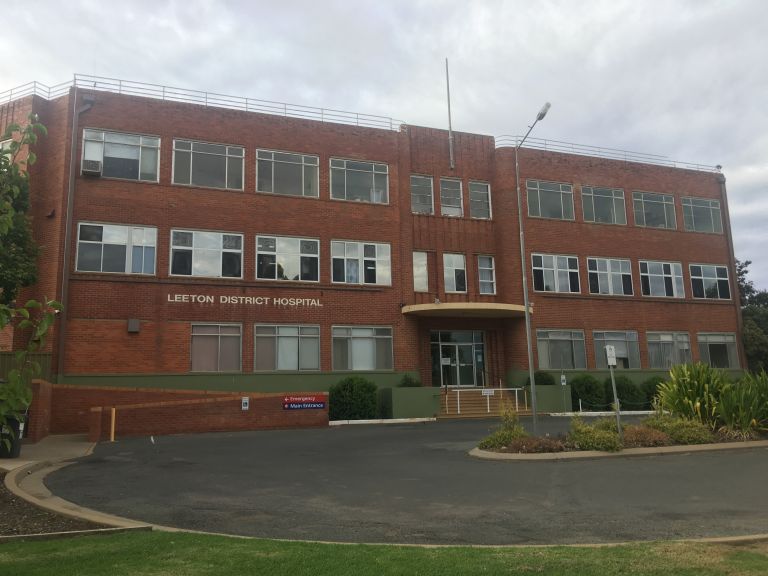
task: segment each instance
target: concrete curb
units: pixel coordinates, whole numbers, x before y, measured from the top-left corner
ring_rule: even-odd
[[[433,422],[437,421],[437,418],[432,417],[430,418],[409,418],[387,419],[352,420],[343,420],[329,421],[329,426],[355,425],[374,424],[401,424],[420,423]]]
[[[768,439],[758,441],[752,441],[725,443],[644,448],[635,448],[625,449],[620,452],[580,451],[569,452],[521,454],[493,452],[474,448],[468,452],[470,456],[481,459],[500,461],[552,461],[575,460],[610,458],[625,458],[632,457],[706,452],[717,451],[768,448]]]

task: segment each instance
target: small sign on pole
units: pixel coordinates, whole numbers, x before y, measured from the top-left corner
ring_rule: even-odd
[[[249,397],[245,396],[241,398],[241,407],[242,411],[248,411],[249,409]]]
[[[623,437],[620,416],[620,405],[615,381],[614,368],[617,365],[615,347],[611,345],[606,345],[605,348],[607,363],[609,367],[612,387],[618,434],[620,442],[623,442]]]

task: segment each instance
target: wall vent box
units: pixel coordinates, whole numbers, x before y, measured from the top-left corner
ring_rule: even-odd
[[[128,333],[139,333],[140,331],[140,320],[138,319],[128,319],[127,324],[127,329]]]
[[[102,165],[101,161],[97,160],[83,160],[82,168],[82,172],[84,175],[95,176],[101,176],[102,170]]]

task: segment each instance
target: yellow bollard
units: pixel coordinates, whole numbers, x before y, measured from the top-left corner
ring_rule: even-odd
[[[110,442],[114,442],[115,440],[116,413],[116,408],[112,406],[111,411],[110,436]]]

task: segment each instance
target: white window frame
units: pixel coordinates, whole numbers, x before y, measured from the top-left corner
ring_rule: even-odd
[[[330,197],[332,200],[370,204],[389,205],[389,168],[387,163],[376,161],[331,157],[329,161],[329,173]],[[348,172],[370,173],[372,186],[368,200],[352,199],[348,198],[347,181],[347,176]],[[334,195],[334,175],[336,170],[343,170],[345,179],[344,184],[344,198],[340,198]],[[377,174],[379,175],[383,174],[386,181],[386,185],[384,191],[384,200],[375,200],[376,192],[375,183]],[[357,168],[348,168],[349,163],[370,165],[370,170],[364,170]]]
[[[675,203],[673,195],[664,193],[643,191],[633,191],[633,206],[634,222],[636,226],[659,230],[677,230]],[[650,226],[645,223],[645,203],[654,203],[663,205],[665,214],[665,226]],[[636,209],[638,201],[643,209],[640,212]],[[642,214],[642,223],[639,222],[638,214]],[[671,226],[669,220],[670,214],[672,215]],[[648,198],[648,195],[660,198]],[[667,209],[671,206],[671,212]]]
[[[692,362],[690,336],[688,332],[663,331],[648,331],[646,334],[646,340],[648,356],[648,369],[668,369],[675,365],[684,364],[688,364]],[[668,355],[663,353],[665,348],[671,348],[671,362],[663,362],[663,365],[654,365],[651,349],[652,344],[658,344],[661,348],[659,356],[666,360],[668,359]],[[684,353],[687,349],[687,357],[683,358]]]
[[[598,257],[587,257],[588,286],[589,294],[600,295],[623,296],[634,296],[634,285],[632,277],[631,263],[631,259]],[[592,291],[592,276],[597,274],[598,282],[598,292]],[[625,293],[623,281],[628,276],[631,289],[630,293]],[[604,286],[604,282],[607,282],[608,291],[604,292],[600,289]],[[600,265],[601,261],[605,263],[606,270],[600,270]],[[617,275],[621,292],[617,291],[616,286]],[[593,270],[590,266],[594,261],[595,269]],[[620,267],[618,271],[612,269],[616,266]]]
[[[258,234],[255,239],[256,257],[255,263],[256,265],[255,276],[256,280],[262,281],[287,282],[318,283],[320,282],[321,267],[320,263],[321,255],[320,240],[316,238],[283,236],[264,234]],[[295,279],[283,279],[277,278],[277,267],[281,257],[285,258],[287,256],[299,256],[299,266],[301,269],[301,262],[302,258],[315,258],[317,267],[317,279],[313,280]],[[259,256],[262,254],[275,256],[275,278],[265,278],[259,276]],[[278,251],[278,245],[280,239],[287,240],[299,240],[299,253],[287,253]],[[272,252],[259,249],[259,240],[263,238],[266,239],[273,239],[275,242],[275,251]],[[301,251],[301,242],[314,242],[317,247],[317,253],[305,253]]]
[[[412,214],[434,215],[434,178],[430,176],[418,174],[411,174],[409,182],[410,183],[411,203],[411,210]],[[414,197],[422,197],[426,195],[420,194],[414,196],[414,178],[429,180],[429,198],[430,202],[429,207],[429,211],[420,211],[414,209]]]
[[[726,350],[728,355],[729,365],[726,369],[740,369],[740,362],[737,344],[737,338],[735,333],[697,333],[697,340],[701,362],[706,363],[712,366],[711,359],[711,352],[708,346],[710,344],[724,344],[727,348]],[[706,353],[703,352],[706,345]]]
[[[560,329],[536,329],[538,365],[540,370],[584,370],[587,368],[586,359],[586,346],[584,330]],[[574,365],[571,369],[556,365],[560,363],[553,362],[552,350],[547,343],[545,358],[542,353],[545,347],[541,345],[542,340],[548,342],[555,341],[563,342],[564,341],[570,342],[571,352],[571,357]],[[576,342],[580,342],[580,348],[577,350]],[[577,360],[581,361],[577,366]],[[544,357],[545,361],[541,361]]]
[[[590,186],[584,185],[581,187],[582,205],[582,211],[585,222],[600,224],[617,225],[627,225],[625,194],[623,189],[598,186]],[[612,199],[612,222],[597,221],[597,212],[595,208],[595,196]],[[618,222],[616,217],[618,213],[617,206],[621,206],[621,214],[623,218],[623,222]],[[587,216],[587,202],[590,205],[592,217],[590,220]]]
[[[413,268],[413,276],[414,292],[423,293],[429,292],[428,255],[426,251],[417,251],[412,252]],[[417,278],[423,279],[423,283],[417,282]]]
[[[693,299],[702,300],[733,300],[733,293],[730,281],[730,273],[728,265],[717,264],[689,263],[689,271],[691,282],[691,291]],[[719,294],[715,297],[708,296],[705,280],[714,280]],[[720,286],[721,281],[726,281],[728,292],[728,297],[722,297],[720,294],[721,291]],[[694,284],[697,281],[701,281],[702,289],[705,296],[697,296]],[[716,272],[714,276],[704,274],[706,268],[714,268]],[[701,275],[694,275],[693,267],[701,267]],[[725,276],[723,277],[718,274],[719,269],[725,270]]]
[[[321,333],[319,325],[305,324],[284,324],[256,323],[254,327],[254,362],[253,366],[254,372],[262,373],[291,372],[319,372],[321,368]],[[257,368],[258,346],[259,340],[274,339],[275,356],[274,361],[275,369],[263,369]],[[280,343],[289,339],[296,339],[296,368],[279,368],[280,350]],[[302,368],[302,341],[311,341],[317,343],[317,368]],[[275,328],[274,334],[258,334],[258,328]],[[296,334],[281,334],[280,329],[296,329]]]
[[[81,176],[83,172],[83,164],[86,159],[86,152],[89,147],[88,142],[100,147],[97,156],[102,168],[101,177],[107,179],[155,183],[159,182],[161,141],[160,136],[124,132],[92,128],[84,128],[82,135],[81,166]],[[129,178],[104,175],[104,155],[105,145],[109,143],[138,148],[139,156],[138,163],[138,173],[136,178]],[[154,150],[156,155],[155,178],[151,179],[141,178],[142,160],[146,150]],[[139,143],[131,144],[115,142],[107,142],[107,135],[112,135],[139,138]]]
[[[91,222],[78,222],[75,271],[79,273],[104,274],[121,274],[147,276],[157,276],[157,228],[150,226],[131,225]],[[98,244],[102,246],[102,254],[101,265],[103,269],[103,248],[104,244],[126,246],[126,253],[124,271],[84,270],[79,270],[80,260],[80,244]],[[80,240],[82,226],[93,226],[102,227],[102,236],[105,227],[118,228],[126,231],[126,243],[105,242],[102,237],[102,241]],[[132,272],[133,262],[133,247],[153,248],[152,272]],[[147,231],[151,231],[150,235],[155,237],[151,244],[143,240],[135,245],[134,232],[139,231],[145,236]]]
[[[720,201],[716,199],[693,197],[683,197],[681,201],[683,213],[684,226],[684,230],[688,232],[695,232],[713,234],[723,234],[723,228],[721,206]],[[709,210],[712,226],[712,230],[697,229],[696,224],[694,208],[703,208]],[[691,224],[689,227],[689,220]]]
[[[203,373],[207,374],[222,373],[226,373],[233,374],[242,372],[242,349],[243,341],[242,324],[236,323],[197,322],[192,322],[190,326],[190,373]],[[194,360],[193,355],[194,326],[216,326],[219,330],[218,337],[217,360],[217,369],[209,371],[201,370],[192,370]],[[233,338],[237,337],[239,340],[239,367],[235,370],[220,370],[221,358],[221,340],[222,336],[226,338]],[[220,328],[225,326],[228,327],[237,327],[239,331],[238,335],[230,334],[221,335]],[[214,334],[200,334],[197,336],[211,336]]]
[[[331,240],[331,275],[332,283],[337,284],[365,285],[378,286],[392,286],[392,261],[391,244],[385,243],[339,240]],[[333,264],[335,259],[343,259],[345,268],[344,281],[339,281],[334,278],[334,269]],[[347,261],[354,261],[357,260],[358,282],[352,282],[347,280]],[[370,263],[372,260],[376,269],[377,281],[373,283],[365,282],[365,270],[366,262]],[[379,277],[378,266],[379,262],[386,263],[388,267],[389,277],[387,282],[380,282]],[[376,254],[374,258],[364,256],[366,246],[374,246]],[[340,256],[334,255],[334,249],[343,247],[344,256]],[[357,246],[357,256],[350,254],[350,248],[355,245]],[[380,256],[380,252],[387,254]]]
[[[570,221],[575,221],[574,197],[572,184],[534,179],[526,179],[526,199],[528,214],[529,217],[553,220]],[[560,207],[561,217],[551,216],[541,214],[541,195],[542,191],[546,193],[559,194],[560,198]],[[559,187],[559,190],[542,190],[541,184],[551,185]],[[531,203],[531,193],[533,190],[536,194],[536,203]],[[570,205],[570,218],[566,217],[566,205]],[[534,208],[536,213],[532,213],[532,208]]]
[[[243,250],[244,236],[242,233],[205,230],[180,229],[175,228],[170,230],[169,239],[169,276],[180,278],[209,278],[230,279],[234,280],[243,278],[244,268],[244,248]],[[194,274],[195,259],[195,252],[200,250],[213,251],[213,248],[196,247],[195,242],[196,234],[216,234],[220,235],[221,243],[221,248],[218,249],[219,255],[219,271],[218,275],[198,275]],[[192,251],[192,274],[175,274],[172,272],[173,264],[173,255],[174,249],[179,250]],[[224,253],[236,253],[240,255],[240,276],[222,276],[223,256]],[[193,244],[191,247],[174,245],[174,232],[187,233],[193,233]],[[240,249],[224,248],[224,236],[235,236],[240,238]]]
[[[440,193],[441,215],[445,217],[459,218],[464,216],[463,195],[463,184],[460,179],[452,178],[440,178]],[[458,199],[459,205],[446,204],[444,195],[443,182],[458,183],[459,187],[458,189],[459,195]],[[453,210],[458,210],[459,214],[446,213],[446,208]],[[450,190],[450,192],[454,192],[454,190]],[[455,198],[450,200],[455,201]]]
[[[391,326],[342,325],[334,325],[331,330],[332,338],[332,371],[348,372],[361,371],[368,372],[372,371],[391,372],[394,370],[394,332]],[[375,366],[372,368],[355,367],[354,362],[355,358],[354,349],[354,339],[373,340],[374,363],[377,359],[376,355],[378,348],[375,342],[379,339],[385,339],[389,340],[389,368],[382,368]],[[344,339],[347,343],[347,350],[346,355],[349,363],[347,367],[340,367],[335,364],[335,353],[336,341]],[[389,330],[389,335],[378,333],[378,332]],[[342,335],[341,331],[348,331],[348,333]],[[359,334],[364,331],[371,331],[365,334]],[[353,333],[357,330],[358,334]]]
[[[477,256],[478,279],[479,295],[495,295],[496,293],[495,256],[491,255],[482,254]],[[481,274],[482,271],[490,271],[490,280],[483,280]],[[490,260],[490,268],[482,265],[482,259],[486,258]],[[486,292],[483,291],[483,284],[490,285],[492,291]]]
[[[468,289],[467,282],[466,258],[464,254],[460,253],[443,253],[444,288],[446,293],[467,293]],[[449,257],[461,257],[462,263],[462,268],[448,263]],[[464,290],[458,290],[457,287],[458,273],[463,272],[464,286]]]
[[[468,185],[469,195],[470,218],[480,220],[492,220],[493,215],[492,212],[491,191],[491,187],[489,183],[480,181],[474,181],[470,180]],[[472,207],[482,201],[473,199],[473,194],[479,194],[485,194],[485,203],[487,200],[488,216],[476,216]],[[485,187],[484,190],[473,190],[473,186],[481,186]]]
[[[320,181],[319,174],[319,156],[311,154],[267,149],[256,149],[256,192],[277,196],[301,198],[319,198]],[[275,164],[288,164],[301,166],[302,182],[300,192],[296,194],[275,191]],[[260,162],[271,162],[271,186],[272,190],[268,191],[259,189]],[[314,177],[316,185],[315,194],[305,194],[308,176],[308,172],[314,172]],[[283,155],[296,157],[299,161],[292,161],[285,159],[276,159],[276,155]],[[262,157],[270,154],[271,158]],[[308,158],[314,161],[307,161]]]
[[[245,187],[245,167],[247,154],[244,146],[203,141],[184,138],[176,138],[173,140],[172,169],[171,176],[173,185],[232,191],[244,191]],[[225,185],[222,187],[203,184],[199,184],[192,182],[192,178],[195,154],[202,154],[225,157]],[[176,165],[177,161],[176,152],[189,153],[190,159],[189,182],[176,182]],[[236,158],[241,160],[241,171],[240,176],[241,186],[237,188],[229,186],[230,175],[229,172],[229,158]],[[195,144],[207,146],[220,146],[225,148],[224,154],[194,150]],[[189,149],[179,148],[178,143],[189,143]],[[241,150],[243,155],[231,154],[232,150]]]
[[[534,291],[545,293],[549,292],[554,293],[581,294],[580,283],[580,274],[578,256],[572,255],[535,253],[531,254],[532,275]],[[546,276],[545,271],[553,271],[553,279],[555,290],[546,290]],[[541,270],[544,283],[544,289],[536,289],[535,274],[536,270]],[[575,272],[577,278],[579,291],[571,291],[571,273]],[[561,290],[561,273],[566,273],[568,280],[567,290]],[[535,261],[537,257],[541,257],[542,261],[542,266],[536,266]],[[545,260],[550,257],[552,258],[552,267],[546,266]],[[566,258],[566,269],[560,266],[562,258]],[[570,267],[572,258],[576,260],[576,269]]]
[[[622,358],[627,358],[629,364],[625,369],[640,369],[642,366],[640,355],[638,332],[633,330],[593,330],[593,340],[595,351],[595,365],[598,370],[603,369],[608,369],[607,360],[605,352],[605,346],[611,343],[616,347],[617,359]],[[616,344],[623,342],[627,349],[627,356],[620,356],[620,345]],[[636,366],[630,365],[633,358],[633,352],[637,362]],[[609,338],[604,335],[609,335],[614,336]],[[600,334],[605,336],[598,338]],[[623,338],[617,335],[624,335]],[[631,352],[629,347],[632,346]],[[621,364],[617,365],[622,368]]]
[[[682,264],[679,262],[648,260],[640,260],[638,264],[639,268],[641,283],[641,293],[644,297],[685,299],[685,289],[682,268]],[[664,280],[665,286],[665,294],[661,295],[653,294],[653,285],[651,281],[651,277],[660,277]],[[666,295],[666,279],[671,278],[673,295]],[[651,271],[651,265],[662,266],[662,273],[660,274]],[[643,283],[643,278],[648,278],[649,293],[645,294]],[[664,273],[664,266],[670,266],[670,274]],[[646,265],[647,272],[643,272],[643,264]]]

